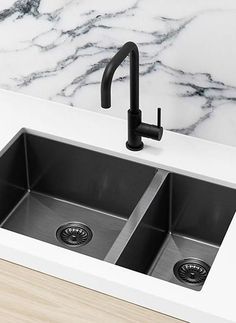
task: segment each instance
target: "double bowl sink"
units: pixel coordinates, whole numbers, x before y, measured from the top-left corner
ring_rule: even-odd
[[[236,191],[233,189],[119,158],[25,132],[21,132],[7,147],[0,158],[0,226],[5,229],[114,264],[195,290],[201,289],[236,210]]]

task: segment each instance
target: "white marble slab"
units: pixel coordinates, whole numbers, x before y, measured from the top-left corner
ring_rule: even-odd
[[[236,2],[232,0],[127,0],[120,1],[110,0],[17,0],[1,0],[0,8],[0,87],[24,93],[115,116],[121,118],[126,118],[126,111],[129,105],[128,72],[128,60],[117,70],[113,87],[113,107],[109,111],[100,109],[100,82],[105,65],[123,43],[129,40],[136,42],[140,50],[140,104],[145,121],[155,123],[156,115],[155,108],[160,105],[163,109],[163,123],[165,128],[181,133],[236,146]]]

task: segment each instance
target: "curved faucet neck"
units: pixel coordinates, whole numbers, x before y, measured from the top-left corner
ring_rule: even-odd
[[[139,53],[138,48],[136,44],[132,42],[126,42],[121,48],[118,52],[111,60],[106,67],[103,76],[101,86],[101,100],[103,108],[110,108],[111,104],[111,85],[114,73],[128,55],[130,55],[130,110],[134,113],[139,113]]]

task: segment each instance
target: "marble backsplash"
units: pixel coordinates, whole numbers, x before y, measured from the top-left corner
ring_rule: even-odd
[[[164,128],[188,135],[195,136],[222,143],[236,146],[236,0],[230,0],[99,0],[0,0],[0,87],[64,103],[69,105],[115,116],[121,118],[125,118],[129,103],[129,61],[125,61],[115,74],[113,86],[112,108],[108,110],[100,109],[100,82],[105,65],[123,43],[130,40],[138,44],[140,52],[140,107],[143,111],[144,122],[156,123],[156,107],[162,107]]]

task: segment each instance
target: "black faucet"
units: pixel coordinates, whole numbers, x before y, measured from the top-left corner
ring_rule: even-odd
[[[130,108],[128,111],[128,140],[126,143],[126,147],[131,150],[136,151],[141,150],[143,147],[142,137],[151,138],[157,140],[161,140],[163,133],[163,129],[161,126],[161,110],[159,107],[157,110],[157,125],[153,125],[147,124],[142,122],[141,115],[141,111],[139,108],[139,53],[138,48],[136,44],[132,42],[126,42],[117,53],[111,60],[107,65],[104,72],[101,84],[101,106],[106,109],[111,107],[111,86],[112,80],[114,73],[118,67],[129,54],[130,56]]]

